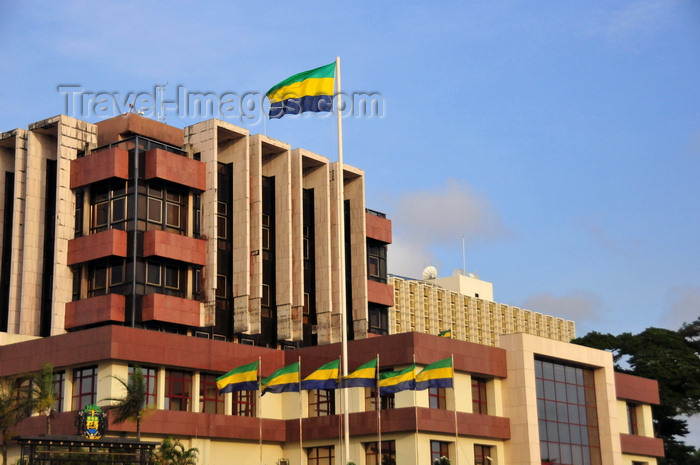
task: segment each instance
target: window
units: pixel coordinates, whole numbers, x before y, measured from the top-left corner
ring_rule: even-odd
[[[377,409],[376,404],[376,399],[377,395],[375,388],[365,388],[365,411],[373,411]],[[386,396],[380,396],[380,406],[382,410],[393,409],[394,405],[395,398],[394,394]]]
[[[381,441],[381,451],[378,449],[376,441],[365,444],[365,461],[366,465],[396,465],[396,448],[395,441],[391,440],[389,441]]]
[[[430,441],[431,451],[430,464],[434,464],[435,460],[439,460],[442,456],[443,457],[449,458],[449,443],[441,441],[432,440]]]
[[[367,245],[368,261],[368,276],[370,280],[386,283],[387,281],[387,267],[386,262],[387,252],[386,245],[380,242],[369,240]]]
[[[335,414],[335,390],[308,390],[309,400],[309,404],[308,413],[310,417],[326,416]]]
[[[256,407],[257,391],[235,391],[233,394],[233,415],[252,417],[256,416]]]
[[[88,265],[88,297],[93,297],[113,293],[122,293],[124,290],[124,285],[126,280],[125,273],[126,267],[124,258],[110,261],[105,261],[93,262]],[[74,296],[80,292],[80,282],[74,282]]]
[[[144,408],[149,406],[153,407],[156,405],[157,397],[157,369],[150,367],[140,367],[143,375],[146,394]],[[128,375],[131,376],[134,370],[134,365],[129,365],[128,370]]]
[[[157,293],[181,297],[185,297],[185,278],[187,274],[184,269],[180,268],[184,265],[174,262],[163,262],[147,261],[145,277],[146,281],[146,294]]]
[[[55,396],[55,400],[51,408],[55,411],[59,412],[63,411],[64,388],[65,382],[65,374],[64,370],[59,372],[54,372],[52,382],[52,391]]]
[[[369,326],[368,331],[373,334],[386,335],[388,334],[388,311],[387,307],[376,305],[369,302],[368,307]]]
[[[190,410],[192,378],[191,373],[187,372],[172,370],[166,370],[165,385],[165,410],[186,411]]]
[[[492,462],[488,459],[491,459],[491,447],[477,444],[474,444],[474,465],[491,465]]]
[[[593,370],[546,360],[536,359],[535,363],[536,385],[540,441],[541,459],[556,459],[556,464],[567,465],[577,465],[600,464],[601,460]]]
[[[428,395],[429,393],[429,407],[439,409],[446,409],[446,388],[429,388]]]
[[[185,234],[185,214],[187,210],[187,195],[186,191],[178,186],[170,185],[164,185],[157,183],[152,183],[147,186],[146,209],[147,229],[160,229],[179,234]]]
[[[127,218],[127,205],[126,182],[121,180],[112,180],[107,182],[96,184],[91,187],[90,210],[90,233],[100,232],[109,229],[116,229],[125,230]],[[83,214],[76,210],[76,214]]]
[[[324,446],[320,447],[311,448],[307,449],[308,461],[308,465],[334,465],[334,446]]]
[[[483,378],[473,377],[472,375],[472,412],[480,414],[488,414],[487,398],[487,394],[486,390],[487,380]]]
[[[200,377],[200,386],[199,399],[201,404],[202,412],[206,413],[219,414],[225,413],[224,396],[220,396],[218,393],[218,388],[216,384],[216,380],[217,376],[209,374],[202,374]]]
[[[81,410],[85,407],[91,404],[96,404],[97,376],[97,369],[96,366],[74,369],[73,376],[72,404],[73,410]]]
[[[628,433],[632,435],[639,435],[638,429],[637,418],[637,405],[633,403],[627,402],[626,405],[627,416],[628,426]]]

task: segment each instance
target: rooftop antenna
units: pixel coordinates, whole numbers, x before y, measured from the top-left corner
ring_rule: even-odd
[[[158,89],[158,93],[160,100],[160,107],[158,115],[158,121],[164,123],[167,121],[167,117],[165,107],[165,89],[168,83],[168,82],[162,84],[157,84],[156,86]]]

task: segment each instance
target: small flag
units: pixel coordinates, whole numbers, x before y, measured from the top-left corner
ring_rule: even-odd
[[[422,390],[430,388],[449,388],[453,387],[453,375],[452,358],[446,358],[425,366],[416,376],[415,381],[415,390]]]
[[[275,371],[272,375],[262,380],[261,385],[262,395],[268,392],[274,393],[291,392],[299,392],[299,361]]]
[[[449,329],[439,333],[438,336],[442,337],[451,338],[452,336],[452,331],[453,330]]]
[[[376,387],[376,380],[377,360],[376,358],[360,366],[354,371],[347,376],[341,379],[340,383],[340,387],[344,388],[351,387]]]
[[[257,361],[252,363],[240,366],[217,378],[216,383],[220,394],[237,391],[254,390],[258,390],[258,368],[259,362]]]
[[[286,114],[299,114],[306,111],[319,112],[327,112],[332,111],[332,104],[334,93],[335,62],[330,64],[296,74],[275,85],[267,91],[266,95],[270,103],[269,118],[280,118]]]
[[[301,390],[318,389],[335,389],[338,387],[339,369],[340,360],[337,359],[322,366],[313,372],[301,381]]]
[[[404,370],[380,373],[379,386],[379,390],[380,396],[388,395],[405,390],[411,390],[415,389],[415,363]]]

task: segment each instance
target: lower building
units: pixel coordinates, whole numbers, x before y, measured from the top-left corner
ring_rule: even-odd
[[[353,388],[264,394],[252,390],[218,395],[216,378],[238,366],[260,360],[262,377],[299,360],[302,378],[341,355],[340,343],[284,351],[119,326],[105,326],[77,332],[0,346],[0,376],[39,370],[46,361],[55,367],[55,385],[59,394],[52,423],[52,435],[76,435],[76,412],[91,404],[108,404],[105,399],[124,396],[123,388],[116,378],[126,379],[132,367],[141,366],[146,377],[149,407],[141,426],[144,441],[158,442],[170,435],[181,438],[187,447],[199,448],[201,464],[261,463],[304,465],[333,465],[351,461],[363,465],[432,463],[435,458],[446,456],[455,464],[588,464],[623,465],[654,464],[663,453],[662,441],[653,437],[651,406],[659,402],[656,382],[614,372],[611,353],[522,333],[502,335],[499,348],[414,332],[352,341],[348,347],[350,371],[378,356],[380,371],[403,369],[415,362],[419,368],[451,356],[454,368],[454,388],[403,391],[377,399],[374,388]],[[46,433],[46,419],[39,414],[23,421],[13,432],[19,437],[36,437]],[[342,392],[348,392],[350,457],[343,457]],[[134,437],[135,424],[108,425],[105,436]],[[12,461],[21,457],[19,447],[10,443]]]

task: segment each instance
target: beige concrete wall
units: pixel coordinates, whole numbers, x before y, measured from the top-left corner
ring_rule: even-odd
[[[502,381],[504,415],[510,418],[511,426],[511,439],[506,446],[505,453],[506,463],[514,465],[532,465],[540,463],[538,417],[536,399],[535,372],[535,356],[542,356],[561,361],[589,367],[594,370],[594,382],[595,386],[602,462],[608,465],[622,465],[617,402],[615,393],[614,374],[612,355],[607,352],[520,333],[501,337],[499,346],[507,350],[508,377]]]

